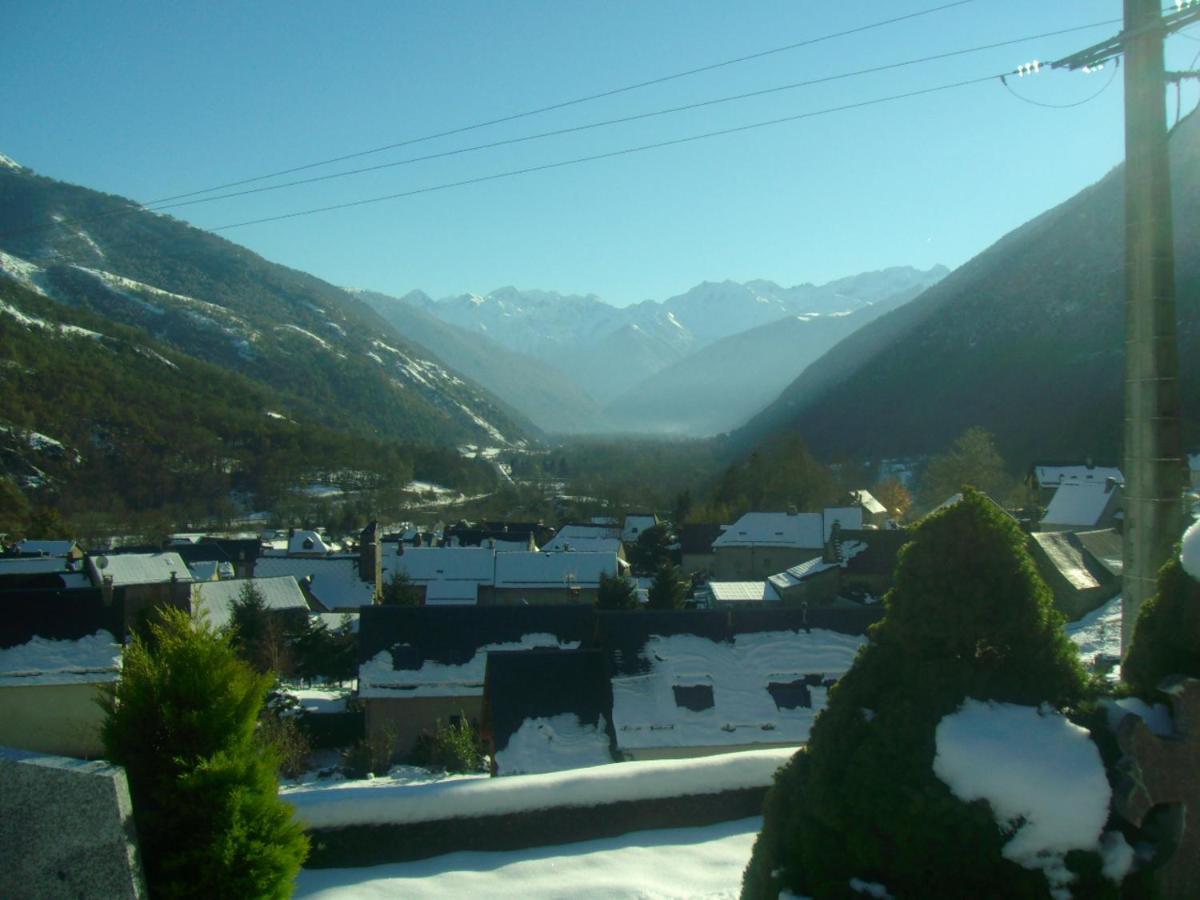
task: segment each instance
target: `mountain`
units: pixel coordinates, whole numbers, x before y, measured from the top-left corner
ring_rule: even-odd
[[[352,292],[367,303],[398,331],[432,352],[454,370],[488,389],[545,431],[553,433],[574,433],[596,430],[600,410],[597,403],[561,371],[529,355],[509,349],[482,333],[473,333],[438,318],[426,310],[433,301],[420,292],[413,292],[402,299],[375,292],[362,290]]]
[[[912,302],[853,333],[806,369],[772,404],[731,438],[745,450],[783,432],[798,433],[821,458],[869,458],[937,452],[969,426],[980,425],[994,433],[1005,457],[1016,466],[1045,456],[1115,458],[1120,454],[1123,409],[1124,191],[1123,167],[1118,167],[1096,184],[1013,231]],[[1200,114],[1193,113],[1173,129],[1170,145],[1174,209],[1181,388],[1186,441],[1200,441],[1200,191]]]
[[[908,302],[926,287],[919,282],[883,299],[842,312],[814,312],[788,316],[719,340],[652,375],[606,406],[606,418],[618,429],[655,433],[706,436],[728,431],[741,425],[770,402],[812,362],[846,336],[881,315]]]
[[[929,286],[946,273],[942,266],[923,272],[905,266],[840,279],[821,286],[808,284],[785,288],[768,281],[703,283],[684,293],[661,302],[649,300],[623,308],[612,307],[594,295],[565,295],[552,292],[505,287],[484,295],[471,294],[434,301],[419,292],[409,295],[409,303],[472,334],[482,335],[510,349],[524,353],[558,369],[598,402],[606,405],[657,373],[720,339],[791,316],[853,312],[917,287]]]
[[[526,440],[537,433],[534,425],[486,391],[447,369],[436,357],[395,330],[361,300],[310,275],[271,263],[235,244],[164,215],[145,211],[129,200],[46,178],[12,163],[0,167],[0,274],[54,301],[141,330],[149,339],[192,357],[241,374],[280,395],[286,415],[300,416],[334,429],[367,437],[441,443],[470,442],[502,445]]]

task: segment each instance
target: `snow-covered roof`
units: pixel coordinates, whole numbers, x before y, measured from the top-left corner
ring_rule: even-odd
[[[1084,526],[1094,526],[1100,523],[1118,491],[1105,480],[1088,482],[1065,481],[1059,485],[1048,505],[1042,520],[1043,525]]]
[[[90,556],[87,560],[88,569],[97,585],[104,578],[111,577],[114,587],[129,585],[159,583],[172,581],[191,582],[193,577],[182,557],[176,552],[115,554],[106,556]]]
[[[288,554],[318,554],[323,555],[330,552],[330,547],[324,538],[315,531],[304,530],[295,532],[288,540],[287,549]]]
[[[75,541],[67,540],[31,540],[27,539],[18,542],[15,547],[18,553],[28,555],[37,555],[49,557],[65,557],[71,554],[76,545]]]
[[[383,650],[359,667],[359,696],[366,699],[383,698],[482,696],[488,652],[539,649],[576,649],[580,641],[561,641],[555,635],[547,633],[524,634],[516,641],[485,644],[477,648],[473,656],[462,664],[448,664],[424,659],[418,668],[397,668],[392,651]],[[400,649],[410,647],[405,643]]]
[[[496,554],[495,560],[495,587],[500,588],[540,588],[572,586],[591,588],[598,587],[601,574],[618,575],[619,562],[615,552],[555,552],[533,551]]]
[[[424,604],[428,606],[445,605],[476,605],[478,601],[478,593],[479,583],[472,581],[434,581],[427,584]]]
[[[828,541],[835,522],[842,529],[858,530],[862,528],[864,507],[858,506],[850,507],[826,507],[823,512],[823,540]]]
[[[1104,483],[1109,477],[1122,484],[1125,480],[1119,468],[1113,467],[1078,465],[1038,465],[1034,467],[1035,476],[1040,486],[1047,487],[1069,483]]]
[[[193,612],[202,609],[207,613],[210,622],[216,627],[225,627],[230,624],[234,604],[247,585],[252,585],[262,597],[266,608],[272,610],[299,609],[308,610],[308,604],[295,578],[290,576],[284,576],[200,582],[193,584],[191,593]]]
[[[309,589],[319,602],[330,609],[353,608],[374,603],[374,584],[370,581],[365,581],[359,576],[358,559],[351,557],[328,558],[277,557],[269,556],[259,558],[255,566],[255,576],[262,578],[292,576],[299,582],[311,577]]]
[[[319,622],[325,626],[329,631],[337,631],[348,624],[352,633],[357,633],[359,629],[359,613],[347,610],[334,613],[310,613],[310,622],[314,623]]]
[[[53,573],[65,573],[69,571],[68,560],[64,557],[42,557],[31,556],[27,557],[8,557],[0,558],[0,575]]]
[[[615,520],[608,520],[608,523],[570,523],[565,525],[557,532],[556,537],[564,537],[574,539],[614,538],[619,540],[621,535],[621,529]]]
[[[640,651],[646,673],[613,677],[613,722],[620,749],[725,746],[772,743],[801,743],[807,740],[814,720],[825,705],[827,685],[847,671],[867,638],[814,628],[810,631],[755,632],[735,635],[732,641],[717,641],[691,634],[649,637]]]
[[[475,583],[490,584],[494,576],[495,550],[489,547],[450,547],[432,548],[428,547],[406,548],[402,554],[396,554],[394,549],[400,545],[390,545],[394,550],[385,556],[385,565],[393,571],[405,571],[412,582],[419,584],[427,584],[439,581],[469,581]]]
[[[744,515],[714,540],[713,547],[762,546],[820,549],[824,543],[823,518],[820,513],[774,513],[752,512]]]
[[[595,535],[589,536],[565,536],[559,533],[541,549],[549,552],[576,551],[618,553],[622,548],[622,542],[619,538]]]
[[[714,603],[719,604],[777,602],[781,599],[774,589],[765,581],[731,582],[710,581],[706,586]]]
[[[38,685],[82,684],[99,684],[114,681],[120,672],[122,647],[108,630],[99,630],[93,634],[76,640],[55,640],[36,636],[26,643],[0,650],[0,686],[7,687]]]
[[[642,532],[658,524],[656,515],[651,514],[630,514],[625,517],[624,524],[621,534],[621,540],[630,543],[637,541]]]
[[[851,491],[852,497],[869,513],[875,515],[883,515],[889,513],[884,505],[867,490],[863,489]]]
[[[1064,532],[1034,532],[1032,538],[1042,550],[1055,568],[1070,584],[1075,590],[1086,590],[1099,587],[1099,583],[1087,568],[1081,549],[1072,543],[1068,534]]]

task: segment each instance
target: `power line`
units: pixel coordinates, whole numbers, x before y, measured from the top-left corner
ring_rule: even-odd
[[[270,178],[283,176],[318,167],[361,157],[509,122],[609,97],[793,50],[921,17],[970,3],[976,0],[955,0],[951,2],[832,33],[662,76],[536,108],[389,144],[310,163],[147,202],[146,207],[235,187]]]
[[[838,112],[856,109],[986,82],[999,78],[999,73],[941,85],[774,119],[752,123],[603,153],[584,156],[414,189],[390,194],[244,221],[205,229],[214,232],[284,220],[404,198],[522,175],[561,168],[704,140],[807,119]]]
[[[1036,40],[1114,24],[1120,19],[1098,22],[945,52],[771,87],[702,101],[506,139],[333,173],[179,202],[152,204],[144,208],[157,210],[172,209],[305,185],[438,159],[621,124],[755,98],[796,89],[990,50]]]
[[[1012,96],[1028,104],[1051,109],[1066,109],[1081,106],[1096,99],[1101,95],[1114,83],[1120,61],[1120,57],[1113,59],[1113,65],[1108,78],[1102,87],[1089,96],[1080,100],[1068,103],[1058,104],[1035,100],[1024,96],[1016,92],[1009,83],[1005,76],[1001,76],[1000,81]]]

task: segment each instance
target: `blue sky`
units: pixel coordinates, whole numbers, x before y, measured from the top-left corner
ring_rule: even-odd
[[[146,201],[467,125],[939,5],[939,1],[730,3],[705,0],[314,3],[310,2],[99,3],[9,0],[0,45],[0,83],[6,85],[0,151],[46,175]],[[1102,176],[1123,156],[1121,73],[1109,88],[1081,107],[1049,109],[1021,101],[996,81],[662,149],[222,233],[266,257],[341,284],[399,294],[418,287],[436,296],[514,286],[596,294],[615,304],[666,298],[704,280],[767,278],[785,284],[828,279],[891,265],[960,265],[1011,229]],[[1116,25],[718,106],[247,197],[170,210],[198,226],[207,227],[415,189],[767,120],[998,73],[1030,60],[1055,58],[1116,33]],[[549,113],[313,170],[320,174],[612,118],[1121,17],[1121,0],[976,0],[929,16]],[[1091,75],[1051,72],[1010,82],[1021,97],[1059,105],[1094,95],[1108,81],[1109,70]],[[1168,66],[1183,69],[1200,49],[1200,26],[1169,40]],[[1184,110],[1197,103],[1195,87],[1184,91]]]

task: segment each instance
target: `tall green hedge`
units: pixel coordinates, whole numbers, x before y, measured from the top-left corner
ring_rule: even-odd
[[[779,773],[766,802],[764,826],[744,876],[742,897],[775,899],[782,888],[819,898],[852,896],[850,878],[883,883],[896,897],[983,897],[1046,897],[1049,893],[1043,873],[1023,868],[1000,855],[1007,836],[996,824],[986,803],[962,803],[933,773],[936,725],[968,697],[1032,705],[1069,705],[1081,699],[1086,679],[1045,586],[1026,550],[1026,538],[1014,521],[983,495],[968,488],[961,503],[923,519],[900,554],[893,590],[884,598],[887,610],[851,669],[830,692],[828,708],[818,718],[807,746]],[[1089,882],[1101,892],[1107,889],[1094,878]]]
[[[168,609],[125,651],[122,676],[105,700],[108,715],[102,730],[108,757],[127,769],[147,883],[153,896],[167,898],[288,897],[308,847],[307,839],[278,794],[276,752],[259,738],[255,726],[272,677],[256,673],[236,656],[227,638],[181,611]]]
[[[1170,675],[1186,675],[1200,679],[1200,581],[1186,573],[1177,554],[1159,570],[1155,595],[1145,602],[1139,614],[1130,648],[1122,666],[1122,679],[1140,694],[1150,699],[1160,682]]]

